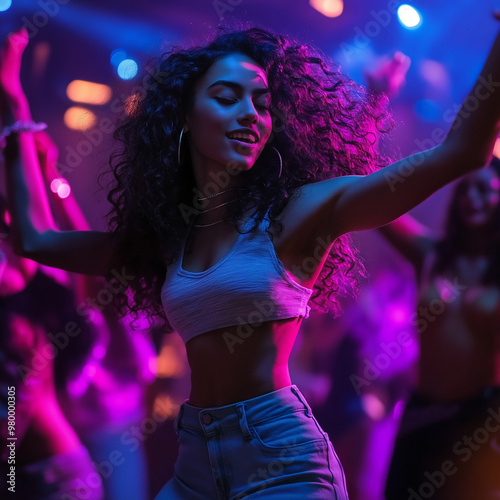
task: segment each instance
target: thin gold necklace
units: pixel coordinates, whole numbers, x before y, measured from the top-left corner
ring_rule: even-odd
[[[199,215],[200,214],[203,214],[217,209],[223,206],[225,206],[238,200],[234,199],[220,204],[214,207],[203,210],[198,210]]]
[[[230,219],[226,218],[211,223],[205,224],[193,224],[193,226],[191,227],[202,228],[213,226],[226,221]]]
[[[198,214],[203,214],[217,209],[224,206],[228,205],[237,201],[237,199],[233,199],[222,203],[214,207],[209,208],[204,210],[198,210]],[[193,227],[202,228],[206,227],[210,227],[229,220],[228,218],[224,218],[217,221],[211,223],[205,224],[193,224]],[[203,198],[198,198],[198,201],[202,201],[206,200],[211,199],[221,194],[232,191],[237,190],[233,188],[226,190],[222,191],[214,195]]]
[[[203,201],[211,199],[216,197],[224,193],[225,193],[237,190],[236,188],[229,188],[231,189],[224,190],[220,192],[213,195],[207,196],[202,198],[198,197],[197,200],[199,201]]]

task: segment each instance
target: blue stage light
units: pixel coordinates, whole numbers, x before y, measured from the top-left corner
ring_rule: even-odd
[[[6,11],[10,8],[12,4],[12,0],[0,0],[0,12],[2,12]]]
[[[124,49],[116,49],[111,53],[110,60],[111,64],[116,67],[123,61],[127,58],[127,55]]]
[[[137,75],[138,71],[138,65],[134,60],[130,59],[124,59],[117,67],[118,76],[125,80],[129,80],[133,78]]]

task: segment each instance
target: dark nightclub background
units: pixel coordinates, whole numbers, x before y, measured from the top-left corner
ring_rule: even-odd
[[[396,124],[390,138],[382,146],[396,158],[434,146],[443,136],[479,71],[496,32],[496,24],[491,15],[494,1],[460,0],[415,0],[410,2],[421,14],[419,27],[410,30],[402,25],[395,10],[402,3],[395,0],[343,0],[343,13],[336,17],[327,17],[314,8],[308,0],[204,0],[160,1],[112,0],[0,0],[0,37],[24,25],[28,30],[30,41],[23,62],[23,83],[32,107],[34,119],[48,123],[48,131],[59,148],[59,171],[69,184],[92,227],[99,230],[105,228],[106,198],[98,183],[99,173],[105,168],[110,147],[112,124],[123,110],[122,102],[141,85],[146,63],[170,47],[204,40],[224,21],[253,23],[316,45],[342,67],[343,71],[359,83],[365,83],[364,72],[377,66],[383,57],[390,57],[399,50],[412,59],[405,84],[389,105]],[[370,276],[363,286],[357,306],[347,301],[345,318],[333,324],[331,317],[313,318],[303,326],[305,334],[299,340],[292,366],[295,382],[302,387],[313,405],[335,386],[337,401],[332,403],[333,413],[352,396],[351,361],[362,369],[379,354],[381,342],[397,338],[400,332],[408,330],[414,295],[412,269],[373,231],[353,235],[365,258]],[[401,400],[408,385],[406,377],[417,354],[414,345],[386,367],[379,365],[377,377],[363,388],[361,403],[369,419],[356,428],[356,438],[345,443],[346,449],[357,446],[356,439],[366,444],[365,462],[372,466],[357,471],[367,500],[379,500]],[[161,429],[157,419],[149,426],[143,425],[141,434],[148,453],[151,497],[169,476],[175,456],[175,439],[171,430],[172,411],[164,409],[170,404],[174,410],[187,395],[188,384],[181,344],[171,339],[165,342],[156,338],[155,345],[159,363],[159,377],[147,394],[149,412],[159,397],[167,423]],[[304,357],[316,340],[327,349],[334,349],[345,330],[351,331],[357,349],[344,342],[342,349],[345,364],[322,373],[309,372]],[[417,218],[436,231],[441,227],[450,187],[436,194],[412,212]],[[73,102],[68,95],[68,87],[75,79],[109,86],[102,104]],[[345,434],[331,437],[347,470],[355,459],[344,453],[342,439],[350,433],[348,428]],[[327,340],[313,333],[318,330],[333,332]],[[339,432],[346,423],[339,418],[336,424]],[[138,74],[132,77],[136,61]],[[86,130],[74,130],[75,123]]]
[[[427,148],[436,143],[432,138],[434,129],[447,129],[458,105],[465,96],[480,68],[495,33],[495,23],[491,16],[494,2],[418,0],[412,3],[420,12],[423,21],[417,29],[407,29],[397,20],[396,7],[403,2],[392,0],[345,0],[342,14],[335,18],[326,17],[312,7],[307,0],[198,0],[137,2],[130,0],[12,0],[11,7],[0,14],[0,36],[23,25],[28,28],[30,43],[24,58],[23,79],[35,118],[47,122],[50,132],[60,149],[60,160],[64,173],[87,216],[95,227],[102,227],[105,209],[102,193],[97,193],[97,172],[106,162],[105,140],[109,138],[109,126],[102,139],[97,132],[91,138],[97,145],[76,147],[85,137],[82,132],[69,129],[64,123],[64,113],[74,104],[66,94],[67,85],[75,79],[107,84],[113,92],[107,104],[84,106],[96,115],[96,127],[103,118],[114,119],[117,115],[116,101],[129,94],[141,81],[145,63],[172,45],[195,42],[206,38],[225,19],[254,23],[314,44],[340,64],[344,72],[360,83],[364,83],[363,71],[375,65],[380,57],[400,51],[412,58],[406,84],[391,105],[396,124],[392,136],[391,148],[396,156]],[[117,49],[138,63],[138,75],[127,81],[121,80],[109,58]],[[431,213],[430,224],[440,225],[440,194],[415,212],[423,217]],[[11,0],[1,0],[7,5]]]

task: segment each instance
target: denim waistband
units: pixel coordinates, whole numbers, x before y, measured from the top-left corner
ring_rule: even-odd
[[[256,424],[272,418],[278,418],[291,412],[304,411],[307,415],[311,415],[311,410],[303,395],[294,384],[260,396],[236,403],[220,407],[202,408],[192,406],[187,401],[182,404],[175,422],[175,429],[188,428],[207,435],[225,429],[240,429],[247,439],[252,439],[247,425]]]

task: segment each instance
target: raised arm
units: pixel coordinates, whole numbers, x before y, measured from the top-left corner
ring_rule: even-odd
[[[334,237],[350,231],[370,229],[387,224],[413,208],[443,186],[461,176],[488,163],[499,130],[500,105],[500,36],[497,37],[479,77],[458,113],[450,130],[441,144],[429,150],[415,154],[374,173],[366,176],[345,176],[306,186],[303,191],[304,197],[314,209],[315,221],[322,226],[318,231]]]
[[[112,237],[110,233],[91,231],[75,231],[59,232],[54,222],[46,194],[38,160],[33,132],[23,132],[8,138],[8,144],[5,150],[6,181],[14,243],[17,253],[46,265],[84,274],[106,275],[113,266],[111,253]],[[12,118],[16,121],[31,122],[31,113],[27,99],[22,89],[19,75],[22,55],[28,40],[27,31],[22,30],[9,36],[0,54],[0,81]]]
[[[410,215],[406,214],[391,223],[377,229],[391,245],[406,259],[411,263],[417,272],[421,269],[426,256],[434,249],[436,242],[431,235],[429,230]]]

